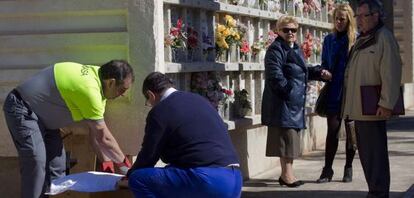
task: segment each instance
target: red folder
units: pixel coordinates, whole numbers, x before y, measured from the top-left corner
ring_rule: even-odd
[[[360,88],[361,92],[362,112],[363,115],[376,115],[376,112],[378,107],[378,103],[380,99],[381,91],[381,85],[374,85],[372,86],[361,86]],[[402,87],[400,87],[400,90],[398,99],[396,103],[392,112],[393,115],[403,115],[405,114],[405,110],[404,105]]]

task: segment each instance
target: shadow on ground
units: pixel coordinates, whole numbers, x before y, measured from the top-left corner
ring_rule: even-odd
[[[414,116],[402,116],[404,117],[395,118],[387,122],[387,126],[388,132],[392,132],[396,131],[401,132],[401,131],[406,132],[414,132]]]
[[[256,197],[265,198],[273,198],[277,197],[290,198],[315,198],[351,198],[365,198],[367,193],[368,192],[358,191],[320,191],[316,190],[312,191],[285,191],[279,190],[281,191],[272,191],[250,192],[243,192],[242,194],[242,198],[258,198]],[[402,197],[404,193],[402,192],[390,192],[390,198],[398,198]]]
[[[293,188],[289,188],[280,186],[276,180],[266,179],[253,179],[244,183],[244,187],[250,188],[255,190],[249,191],[245,190],[242,194],[242,198],[272,198],[276,197],[291,198],[349,198],[365,198],[367,193],[366,191],[344,191],[322,190],[300,190],[300,186],[297,191]],[[390,192],[390,198],[399,198],[403,196],[405,192]],[[304,180],[305,184],[308,183],[315,183],[315,181],[310,181]],[[336,180],[331,181],[334,182],[340,182],[342,181]],[[265,190],[265,188],[269,188],[269,190]],[[262,190],[255,191],[260,188]]]

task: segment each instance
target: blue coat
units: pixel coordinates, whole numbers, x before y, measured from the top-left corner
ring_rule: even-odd
[[[296,43],[292,49],[281,37],[278,37],[271,45],[267,51],[265,57],[265,85],[262,103],[262,115],[261,117],[263,125],[297,129],[301,129],[305,128],[304,110],[306,97],[306,90],[308,79],[316,79],[320,78],[321,67],[307,67],[304,60],[302,52]]]
[[[348,56],[348,38],[346,33],[339,34],[331,33],[326,36],[324,40],[323,48],[322,53],[322,68],[329,70],[332,74],[332,78],[329,84],[327,106],[327,112],[330,114],[339,114],[341,110],[341,102],[343,90],[344,76],[345,69]]]

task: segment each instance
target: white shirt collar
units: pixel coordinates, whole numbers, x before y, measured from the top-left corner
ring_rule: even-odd
[[[161,98],[160,101],[164,100],[166,98],[171,94],[176,91],[177,91],[175,88],[171,87],[167,89]]]

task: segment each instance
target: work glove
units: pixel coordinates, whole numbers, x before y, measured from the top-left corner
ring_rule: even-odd
[[[115,163],[115,164],[118,168],[121,174],[126,175],[128,171],[131,167],[131,163],[127,157],[125,156],[124,160],[122,161],[124,162],[119,163]]]
[[[115,173],[114,164],[112,161],[105,161],[101,163],[101,169],[103,172],[114,173]]]

